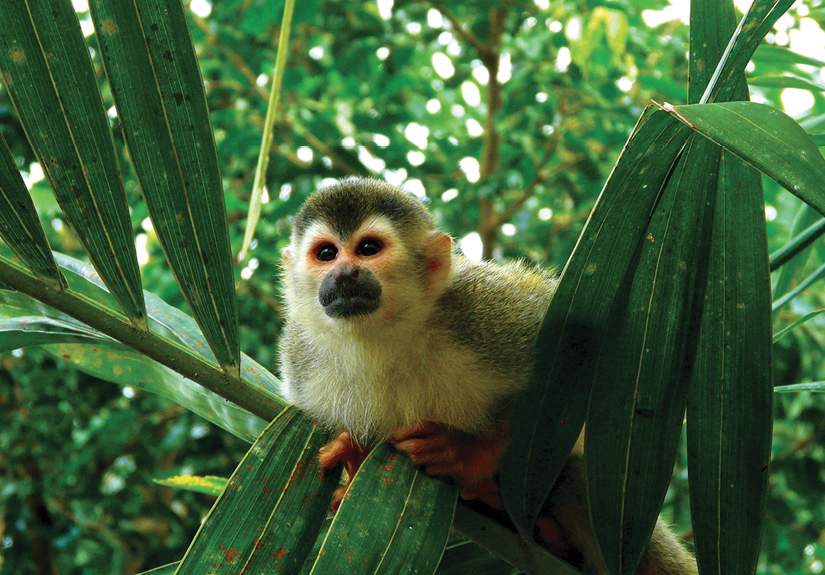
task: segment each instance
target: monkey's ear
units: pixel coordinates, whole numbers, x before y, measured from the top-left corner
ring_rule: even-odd
[[[281,249],[281,255],[282,265],[286,267],[291,267],[292,261],[292,253],[291,246],[287,246]]]
[[[452,252],[452,241],[448,234],[438,231],[430,233],[425,244],[425,272],[428,279],[428,287],[437,298],[446,286],[449,280],[451,266]]]

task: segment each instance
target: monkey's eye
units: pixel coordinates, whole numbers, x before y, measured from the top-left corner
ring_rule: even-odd
[[[366,238],[361,241],[358,245],[356,249],[356,254],[363,256],[371,256],[375,255],[381,251],[383,247],[381,243],[377,240],[372,238]]]
[[[316,258],[320,261],[324,262],[328,262],[333,260],[337,257],[338,253],[338,249],[332,244],[326,243],[317,248],[316,253]]]

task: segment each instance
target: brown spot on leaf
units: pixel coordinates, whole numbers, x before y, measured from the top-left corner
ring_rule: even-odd
[[[283,558],[287,553],[286,549],[282,546],[281,545],[278,550],[273,553],[273,558],[277,560],[279,560]]]
[[[222,545],[220,545],[219,548],[224,555],[227,562],[232,563],[237,559],[240,554],[238,550],[232,549],[228,549]]]
[[[116,34],[119,30],[117,24],[112,18],[101,20],[100,28],[103,34],[107,36],[111,36]]]
[[[20,47],[16,47],[8,51],[14,63],[19,64],[26,62],[26,55],[24,49],[23,51]]]

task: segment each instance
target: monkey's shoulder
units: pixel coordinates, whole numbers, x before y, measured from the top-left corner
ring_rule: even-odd
[[[557,283],[557,277],[553,272],[521,261],[514,261],[501,265],[490,262],[474,262],[460,256],[454,263],[450,286],[445,294],[447,298],[463,305],[483,309],[497,307],[507,304],[514,304],[518,308],[543,311],[547,304]]]
[[[439,300],[433,321],[440,323],[463,345],[473,349],[489,367],[496,367],[503,370],[529,370],[535,336],[558,280],[552,272],[518,262],[499,265],[487,262],[477,263],[461,258],[454,264],[452,281]]]

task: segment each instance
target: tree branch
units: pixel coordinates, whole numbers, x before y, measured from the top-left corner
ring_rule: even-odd
[[[485,119],[481,166],[480,170],[482,182],[499,171],[500,163],[500,138],[495,121],[495,115],[502,106],[501,87],[498,78],[501,45],[506,14],[505,8],[498,7],[490,10],[489,23],[490,39],[485,51],[479,53],[481,60],[488,72],[488,79],[486,95],[487,105],[487,114]],[[496,220],[493,197],[487,196],[480,198],[479,212],[480,216],[479,229],[483,247],[482,259],[491,259],[498,239],[498,227],[494,224]]]
[[[463,25],[452,11],[445,5],[441,3],[429,2],[430,6],[439,12],[450,22],[457,37],[461,40],[471,45],[478,53],[481,56],[490,52],[490,47],[484,44],[468,29]]]

